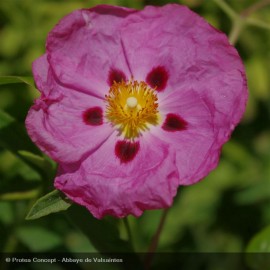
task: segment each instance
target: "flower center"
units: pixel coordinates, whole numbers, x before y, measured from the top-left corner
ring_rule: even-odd
[[[145,82],[130,81],[128,82],[122,81],[120,82],[114,82],[109,91],[108,95],[105,95],[107,103],[106,117],[112,124],[118,128],[121,133],[128,139],[132,139],[139,136],[142,131],[148,130],[150,125],[156,125],[158,122],[158,99],[156,94],[154,90],[149,87]]]
[[[138,102],[137,98],[136,98],[132,96],[132,97],[127,98],[126,103],[129,108],[136,108],[138,103]]]

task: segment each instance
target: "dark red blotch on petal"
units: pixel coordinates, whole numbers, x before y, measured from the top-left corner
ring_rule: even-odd
[[[83,119],[86,124],[95,126],[102,125],[103,123],[103,118],[102,109],[99,107],[94,107],[86,110],[83,114]]]
[[[164,130],[172,132],[177,131],[185,130],[187,127],[187,122],[178,115],[176,114],[171,113],[167,115],[165,121],[162,126],[162,127]]]
[[[122,141],[118,141],[116,144],[115,149],[115,153],[122,163],[126,163],[129,162],[134,159],[139,150],[140,146],[139,142],[132,142],[124,140]]]
[[[169,77],[168,74],[167,70],[163,67],[162,66],[158,66],[158,67],[153,68],[149,73],[146,78],[146,82],[153,88],[154,88],[158,91],[160,91],[164,90],[167,84],[168,78]]]
[[[114,82],[119,83],[122,81],[126,81],[126,77],[124,73],[120,70],[116,69],[111,69],[109,73],[108,82],[109,85],[112,86]]]

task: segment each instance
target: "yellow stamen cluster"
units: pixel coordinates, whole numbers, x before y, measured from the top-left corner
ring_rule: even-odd
[[[107,103],[106,117],[112,124],[118,128],[121,133],[128,139],[132,139],[139,136],[142,132],[149,128],[149,124],[156,125],[158,121],[158,99],[156,94],[154,90],[152,89],[144,82],[131,81],[127,82],[122,81],[120,82],[114,82],[109,91],[109,94],[105,96]]]

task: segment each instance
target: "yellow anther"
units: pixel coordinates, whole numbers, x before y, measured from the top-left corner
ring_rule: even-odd
[[[105,96],[107,103],[106,117],[112,124],[118,128],[121,133],[128,139],[132,139],[139,136],[141,132],[147,130],[151,124],[156,125],[158,121],[158,99],[154,89],[152,89],[144,82],[131,81],[127,82],[121,81],[123,82],[114,82],[109,91],[108,95]]]

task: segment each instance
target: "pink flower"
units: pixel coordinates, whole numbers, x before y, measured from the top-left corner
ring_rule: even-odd
[[[244,68],[237,52],[228,42],[226,36],[212,27],[203,19],[184,6],[170,4],[163,7],[155,7],[149,6],[140,11],[125,8],[102,5],[94,8],[75,11],[61,20],[49,34],[46,46],[46,54],[36,60],[33,65],[34,78],[41,95],[29,112],[26,122],[29,135],[39,148],[60,164],[55,181],[55,187],[63,192],[72,200],[88,208],[95,217],[101,218],[106,214],[121,217],[131,214],[139,217],[145,209],[156,209],[170,206],[179,186],[194,184],[203,178],[217,166],[222,145],[227,141],[243,114],[247,98],[247,89]]]

